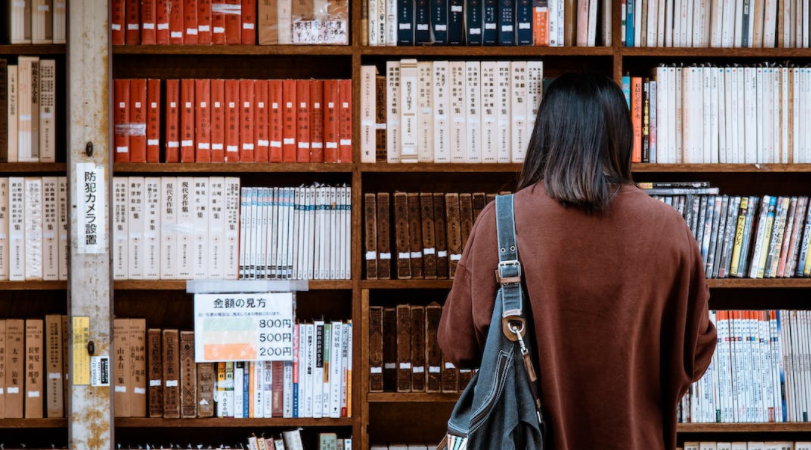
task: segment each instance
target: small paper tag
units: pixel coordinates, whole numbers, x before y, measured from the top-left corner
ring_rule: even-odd
[[[137,394],[145,394],[146,392],[147,391],[143,388],[137,387],[134,388],[134,393]]]
[[[114,392],[120,392],[125,393],[127,392],[127,388],[126,386],[122,386],[118,385],[120,386],[115,386],[114,390],[116,391]]]
[[[367,260],[375,260],[377,257],[377,252],[375,251],[368,251],[367,253],[366,251],[365,258]]]
[[[441,373],[441,367],[437,366],[430,366],[429,369],[429,373]]]
[[[425,367],[423,366],[416,366],[414,367],[413,368],[413,373],[424,373],[425,369]]]
[[[371,367],[370,369],[370,373],[374,374],[378,374],[382,373],[382,368],[380,367]]]
[[[445,364],[445,368],[446,370],[450,370],[455,369],[455,368],[454,364],[450,362],[446,362]]]
[[[7,394],[19,394],[19,387],[8,387],[7,392]]]
[[[423,254],[426,255],[434,255],[435,253],[435,248],[427,248],[423,250]]]
[[[401,363],[403,362],[399,363],[399,369],[402,370],[411,370],[411,363]]]
[[[382,260],[387,260],[391,259],[391,253],[380,253],[379,255],[379,259]]]
[[[166,387],[177,387],[178,385],[178,381],[176,380],[167,380],[166,383]]]
[[[396,369],[396,363],[385,363],[384,366],[385,369]]]
[[[30,398],[39,398],[40,396],[40,391],[29,391],[26,395]]]
[[[150,380],[149,385],[151,387],[160,387],[162,384],[162,380],[158,379],[156,380]]]

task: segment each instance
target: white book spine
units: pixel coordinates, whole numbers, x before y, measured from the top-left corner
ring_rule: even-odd
[[[596,46],[597,22],[597,18],[598,0],[589,1],[588,20],[587,46],[592,47]],[[655,43],[655,25],[653,26],[654,34],[653,40]],[[656,0],[650,1],[651,6],[656,3]],[[650,20],[649,25],[648,36],[650,36]]]
[[[366,65],[361,67],[361,163],[375,163],[376,149],[376,67]],[[370,20],[374,21],[373,16],[370,10]],[[370,6],[377,3],[374,1],[370,1]],[[369,34],[376,36],[375,32]],[[372,31],[374,27],[369,26]],[[374,46],[377,43],[370,43]]]
[[[641,42],[642,33],[641,35],[642,25],[642,1],[634,1],[634,42],[636,47],[641,47]]]
[[[417,131],[418,125],[417,115],[418,105],[418,73],[417,62],[414,58],[400,61],[400,162],[417,162],[418,158],[417,150],[418,146],[418,135]]]
[[[481,89],[480,82],[481,78],[480,73],[481,65],[479,61],[466,61],[465,66],[466,79],[465,92],[466,137],[466,145],[465,162],[470,163],[480,163],[482,159],[481,130],[482,115],[481,114]]]
[[[791,119],[792,123],[793,141],[791,150],[792,154],[792,162],[797,163],[802,162],[801,154],[800,150],[801,146],[800,135],[800,83],[801,79],[800,74],[800,69],[796,67],[791,68],[792,74],[792,84],[791,88],[793,92],[792,105],[792,111],[793,111]]]
[[[378,18],[378,0],[366,0],[368,7],[368,17],[369,23],[368,28],[369,32],[368,39],[369,46],[375,47],[380,45],[379,40],[379,34],[378,30],[380,22]]]
[[[128,196],[128,177],[113,177],[113,275],[115,280],[126,280],[128,277],[128,239],[129,241],[128,212],[129,205]]]
[[[314,332],[313,324],[302,324],[301,326],[304,331],[303,335],[305,336],[304,347],[304,352],[300,360],[303,365],[300,369],[300,374],[304,376],[300,381],[300,388],[303,392],[303,395],[300,394],[300,411],[304,410],[300,417],[309,418],[313,417],[313,385],[315,353],[313,344]]]
[[[683,4],[685,4],[687,0],[672,0],[674,4],[672,11],[672,16],[673,16],[671,20],[672,24],[672,47],[682,47],[682,8]]]
[[[160,235],[160,279],[178,279],[177,257],[178,253],[177,249],[178,239],[177,229],[178,187],[178,177],[161,177],[160,202],[160,219],[159,223]]]
[[[283,418],[293,418],[293,370],[292,361],[284,361],[283,376],[284,378],[283,383]]]
[[[708,162],[715,163],[719,163],[719,98],[719,74],[717,68],[704,68],[705,72],[708,72],[711,80],[710,97],[710,131],[707,133],[710,140],[710,153],[711,157]]]
[[[713,68],[718,82],[717,102],[718,108],[718,116],[717,120],[718,126],[718,162],[723,163],[727,163],[726,144],[727,123],[726,118],[726,80],[724,68]]]
[[[251,400],[253,403],[253,414],[252,418],[264,418],[264,389],[263,385],[264,381],[264,362],[257,361],[249,363],[252,371],[253,371],[253,396]]]
[[[789,135],[789,130],[791,121],[789,115],[789,77],[788,68],[784,67],[780,69],[780,94],[781,100],[779,104],[781,110],[780,115],[780,162],[786,164],[790,162]]]
[[[39,126],[40,162],[55,162],[56,132],[56,64],[55,60],[42,60],[39,64],[39,81],[40,85],[39,90],[40,95],[39,100],[39,118],[40,122]]]
[[[400,119],[400,61],[387,61],[386,65],[387,87],[387,116],[386,123],[387,157],[388,163],[397,163],[401,162]]]
[[[450,73],[450,100],[451,104],[450,113],[450,157],[452,163],[461,163],[465,162],[466,148],[466,125],[465,102],[466,85],[465,74],[465,62],[459,61],[453,61],[449,63]]]
[[[770,69],[771,74],[772,106],[772,163],[781,163],[781,127],[780,123],[781,107],[781,70],[777,68]]]
[[[331,343],[332,345],[331,324],[325,322],[324,329],[324,344],[323,348],[325,353],[323,372],[322,389],[322,396],[321,413],[323,418],[328,418],[330,415],[330,404],[331,388],[330,390],[331,373],[330,368],[332,364]]]
[[[527,61],[511,61],[511,108],[512,112],[511,135],[512,146],[511,153],[511,161],[514,163],[523,163],[527,148],[526,131],[527,124],[526,120],[527,102]]]
[[[145,253],[144,238],[145,216],[146,210],[145,205],[146,199],[145,192],[144,177],[128,177],[129,192],[128,195],[129,205],[127,218],[129,229],[128,254],[129,259],[128,264],[128,279],[136,280],[143,279],[145,274]]]
[[[527,102],[526,106],[527,112],[527,124],[524,130],[524,138],[527,145],[529,144],[539,110],[543,92],[543,61],[527,61]]]
[[[18,57],[18,63],[17,86],[17,137],[18,142],[17,161],[22,162],[39,162],[39,157],[33,145],[33,106],[31,101],[33,86],[32,87],[33,79],[32,72],[35,58],[27,57]]]
[[[67,177],[57,177],[58,188],[59,242],[59,280],[68,280],[68,259],[70,250],[68,236],[68,221],[67,188]]]
[[[481,104],[482,126],[481,134],[482,152],[482,162],[487,163],[493,163],[497,162],[498,149],[497,140],[497,111],[496,104],[497,100],[496,96],[497,88],[497,67],[498,63],[494,61],[481,61]]]
[[[234,363],[234,405],[233,414],[234,418],[244,418],[244,400],[245,402],[244,393],[244,363]]]
[[[194,178],[190,177],[178,177],[178,199],[177,232],[177,271],[179,279],[193,279],[194,263],[193,255],[194,239],[195,196],[194,189]]]
[[[224,177],[210,177],[209,182],[208,223],[208,242],[209,246],[208,255],[208,273],[207,277],[211,279],[220,279],[224,278],[225,247],[225,182]]]
[[[323,356],[323,345],[324,321],[314,321],[314,331],[315,329],[313,348],[313,364],[314,370],[312,379],[313,393],[313,418],[322,418],[323,404],[323,381],[324,377]]]
[[[745,149],[744,134],[741,128],[745,126],[745,122],[744,118],[745,114],[744,107],[745,104],[744,97],[745,82],[744,71],[741,67],[736,71],[736,75],[738,84],[738,88],[736,92],[737,95],[739,108],[735,110],[738,116],[739,132],[736,149],[735,148],[737,162],[744,162],[745,154]]]
[[[667,38],[672,32],[672,26],[667,21],[667,16],[671,14],[668,10],[668,6],[672,3],[668,0],[659,0],[658,9],[657,36],[657,40],[656,47],[665,47]],[[670,30],[666,26],[671,26]]]
[[[497,107],[497,127],[496,131],[497,163],[511,163],[511,134],[510,130],[511,120],[511,67],[509,61],[497,61],[497,68],[495,100]]]
[[[668,84],[667,77],[667,72],[666,68],[661,66],[656,68],[656,97],[657,101],[655,106],[656,110],[656,119],[657,143],[658,149],[656,159],[653,163],[669,163],[668,156],[665,149],[668,144],[669,137],[667,124],[668,120],[668,97],[666,93]]]
[[[278,25],[277,29],[278,35],[278,45],[293,44],[292,15],[292,0],[279,0],[277,4],[277,21]]]
[[[53,0],[53,44],[66,44],[66,10],[67,0]]]
[[[263,408],[263,414],[264,418],[272,418],[272,391],[273,377],[272,364],[269,360],[264,362],[260,362],[260,364],[264,364],[263,373],[264,382],[262,386]]]
[[[145,185],[145,215],[144,238],[145,254],[144,279],[155,280],[160,279],[160,260],[161,238],[160,228],[161,206],[160,199],[161,179],[157,177],[146,177],[144,181]]]
[[[683,98],[682,94],[683,88],[683,70],[680,66],[675,68],[674,88],[675,110],[675,130],[673,134],[676,137],[675,142],[675,152],[674,150],[675,160],[672,162],[681,163],[684,161],[685,144],[683,124]]]
[[[5,159],[10,163],[18,162],[18,122],[19,118],[18,113],[19,104],[18,85],[18,65],[7,65],[7,76],[7,132],[8,152]]]
[[[559,26],[558,18],[557,14],[558,4],[556,0],[549,0],[548,3],[548,20],[549,42],[550,47],[555,47],[563,44],[558,44],[558,37],[557,30]]]
[[[352,401],[351,397],[351,393],[348,388],[351,384],[352,362],[352,321],[348,323],[344,323],[342,327],[342,372],[341,395],[341,417],[348,417],[349,413],[348,403]]]
[[[42,258],[43,244],[43,222],[42,207],[43,189],[41,177],[26,177],[24,180],[24,215],[25,237],[25,280],[42,280],[43,276]]]
[[[239,270],[239,279],[247,279],[246,263],[247,264],[246,258],[247,246],[246,220],[247,216],[245,211],[249,203],[251,188],[241,188],[240,193],[240,211],[241,211],[239,223]]]
[[[237,177],[226,177],[224,181],[225,183],[225,219],[224,242],[224,279],[237,279],[239,275],[239,242],[240,238],[239,234],[240,218],[240,179]]]
[[[434,135],[433,126],[435,113],[433,107],[433,63],[429,61],[422,61],[418,63],[418,108],[417,115],[418,155],[418,162],[434,162]]]
[[[385,4],[386,8],[386,12],[385,25],[386,29],[385,40],[385,45],[390,46],[397,46],[398,23],[397,0],[386,0]]]
[[[0,281],[9,281],[9,179],[6,177],[0,177]]]
[[[710,68],[698,68],[699,72],[702,77],[700,81],[703,82],[703,87],[697,100],[696,104],[701,106],[703,113],[703,119],[699,127],[700,135],[700,139],[704,138],[701,144],[702,150],[702,163],[712,163],[712,144],[711,137],[718,135],[711,132],[712,116],[712,102],[704,100],[712,97],[712,76]]]
[[[30,36],[26,36],[26,31],[25,27],[26,19],[26,1],[20,0],[8,2],[4,8],[9,8],[10,12],[9,28],[10,42],[12,44],[30,44],[31,42]]]
[[[744,86],[745,120],[746,126],[744,131],[745,137],[745,152],[744,161],[748,163],[753,163],[760,162],[759,154],[761,145],[759,138],[759,108],[761,104],[759,97],[761,83],[762,73],[759,68],[748,67],[743,69],[744,71],[745,82]]]
[[[773,48],[776,46],[777,16],[777,0],[765,0],[764,26],[763,39],[763,47],[768,48]]]
[[[432,65],[433,69],[432,91],[433,97],[432,103],[433,109],[433,144],[434,158],[433,162],[438,163],[446,163],[450,162],[450,154],[448,122],[448,116],[450,107],[449,94],[449,65],[448,61],[434,61]]]
[[[341,322],[332,322],[331,331],[330,368],[330,391],[329,414],[329,418],[341,418],[341,383],[343,372],[342,360],[343,326]]]
[[[43,195],[43,251],[42,264],[43,280],[48,281],[54,281],[58,280],[58,221],[57,215],[58,211],[57,177],[42,177]]]
[[[207,278],[209,261],[209,235],[208,231],[209,223],[209,177],[194,177],[194,223],[193,246],[193,279],[203,279]]]
[[[679,102],[676,97],[677,91],[676,87],[677,83],[677,72],[675,67],[666,68],[667,76],[667,88],[668,120],[666,124],[668,129],[667,133],[669,137],[667,143],[667,162],[671,163],[675,163],[679,162],[678,146],[678,142],[680,130],[678,130],[677,123],[681,120],[677,117],[680,112],[677,107]],[[662,143],[662,138],[658,140]]]

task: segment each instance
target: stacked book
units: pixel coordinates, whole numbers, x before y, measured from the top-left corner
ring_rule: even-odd
[[[37,0],[9,1],[4,2],[0,16],[5,17],[4,26],[6,30],[2,37],[5,43],[14,44],[66,44],[66,18],[67,0]]]
[[[116,79],[114,108],[115,162],[156,163],[160,161],[171,163],[184,162],[223,163],[282,162],[347,163],[352,161],[352,80],[330,80],[174,79],[165,81],[165,102],[161,102],[161,79]],[[161,123],[165,130],[161,136]]]
[[[447,163],[522,163],[541,100],[543,85],[543,63],[539,61],[418,61],[412,58],[400,61],[387,61],[385,77],[377,78],[375,66],[363,66],[361,70],[361,162],[375,162],[377,153],[385,153],[388,163],[409,163],[424,162]]]
[[[805,48],[809,48],[809,33],[808,0],[726,0],[699,1],[687,0],[622,0],[622,44],[629,47],[696,47]]]
[[[512,46],[518,45],[559,47],[566,46],[611,46],[611,2],[596,0],[524,0],[517,2],[502,0],[434,0],[363,0],[364,25],[368,19],[368,45],[376,46],[450,45],[487,46],[493,45]]]
[[[30,281],[43,280],[47,281],[68,280],[68,224],[67,183],[65,177],[0,177],[0,281]]]
[[[435,445],[421,444],[393,444],[389,445],[371,445],[370,450],[427,450],[432,449],[436,447]]]
[[[46,315],[44,319],[8,319],[0,320],[0,368],[5,369],[0,371],[0,419],[29,418],[65,418],[65,408],[68,389],[66,388],[68,369],[68,316],[58,315]]]
[[[683,447],[677,447],[678,450],[811,450],[811,442],[793,442],[789,441],[773,442],[755,442],[752,441],[748,442],[684,442]]]
[[[38,57],[19,56],[16,64],[8,64],[8,60],[0,59],[0,162],[56,162],[56,62],[52,60],[42,60]]]
[[[144,336],[143,319],[115,319],[115,328],[122,330],[137,330],[137,332],[116,334],[114,345],[118,370],[115,379],[115,417],[201,418],[210,417],[233,418],[332,418],[351,417],[352,355],[352,323],[338,321],[326,322],[322,320],[296,324],[290,346],[293,361],[254,362],[242,361],[195,363],[194,332],[168,329],[149,329]]]
[[[248,438],[248,450],[304,450],[300,432],[300,428],[295,430],[285,431],[275,437],[264,438],[264,433],[259,437],[254,435]],[[319,433],[318,444],[318,450],[352,450],[352,438],[338,438],[335,433]]]
[[[434,193],[430,192],[414,193],[396,192],[392,195],[383,192],[364,194],[364,243],[366,279],[392,279],[392,259],[395,263],[395,278],[400,279],[453,279],[458,262],[476,219],[488,202],[495,200],[495,194],[475,193]],[[391,224],[394,224],[394,249],[391,242]],[[393,196],[394,215],[391,214]]]
[[[806,362],[809,358],[808,341],[811,331],[811,312],[794,310],[736,311],[710,311],[710,319],[718,329],[718,345],[709,367],[702,379],[693,384],[679,405],[680,421],[697,423],[718,422],[723,423],[808,422],[811,405],[811,379]]]
[[[112,0],[111,40],[113,45],[241,45],[320,44],[347,45],[349,8],[348,0],[335,0],[316,2],[312,0],[299,1],[283,0],[277,2],[250,0]]]
[[[699,245],[705,264],[705,274],[709,278],[745,277],[752,278],[772,278],[805,277],[811,276],[811,254],[808,250],[811,239],[811,210],[808,197],[786,196],[735,196],[719,195],[719,190],[703,182],[682,183],[649,183],[639,185],[655,198],[674,207],[685,219]]]
[[[719,67],[707,66],[697,67],[663,66],[656,68],[653,77],[623,77],[623,86],[631,111],[634,129],[634,161],[656,163],[811,163],[811,69],[789,66],[762,65],[750,67]]]
[[[442,308],[438,303],[434,302],[427,306],[405,305],[398,305],[394,308],[375,306],[370,307],[369,318],[369,363],[370,369],[369,388],[370,392],[441,392],[450,393],[461,392],[469,383],[475,371],[469,369],[458,369],[449,361],[444,358],[437,341],[437,333],[442,312]]]

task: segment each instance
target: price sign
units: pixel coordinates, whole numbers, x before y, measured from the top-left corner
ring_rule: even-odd
[[[252,293],[250,294],[196,294],[194,299],[195,307],[195,362],[244,361],[293,361],[293,293]]]

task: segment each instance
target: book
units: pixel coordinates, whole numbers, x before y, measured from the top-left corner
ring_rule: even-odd
[[[179,334],[177,330],[162,330],[162,364],[163,374],[162,378],[163,382],[163,418],[180,418],[181,413],[180,392],[179,380],[180,376],[179,341]]]

